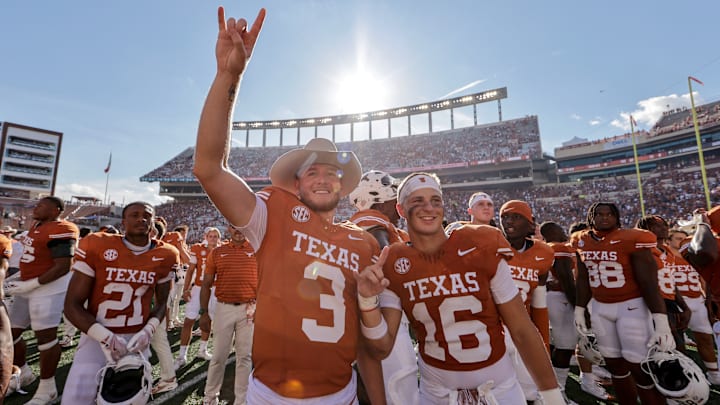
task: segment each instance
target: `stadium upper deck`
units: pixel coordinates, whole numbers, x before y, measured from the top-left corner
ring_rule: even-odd
[[[635,166],[632,134],[624,134],[609,138],[588,142],[575,143],[555,149],[555,157],[557,164],[557,176],[560,182],[566,182],[631,174],[635,174]],[[662,165],[670,165],[697,155],[698,148],[690,109],[683,109],[666,112],[650,131],[640,131],[635,133],[635,140],[641,172],[651,171]],[[705,160],[716,160],[720,153],[720,101],[697,107],[698,120]]]

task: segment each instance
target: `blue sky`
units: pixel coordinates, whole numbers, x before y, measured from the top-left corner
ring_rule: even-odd
[[[552,154],[554,148],[575,136],[596,139],[628,132],[627,113],[633,113],[641,128],[649,128],[666,108],[689,105],[687,75],[694,75],[706,84],[694,87],[697,103],[720,100],[720,48],[716,45],[719,2],[694,2],[692,7],[676,1],[539,2],[535,1],[314,1],[290,0],[262,3],[254,1],[225,1],[227,15],[253,19],[262,5],[268,9],[265,25],[244,80],[234,120],[263,120],[297,118],[371,110],[418,103],[500,87],[508,87],[509,98],[502,102],[504,119],[538,114],[543,150]],[[194,144],[199,114],[215,69],[216,7],[224,3],[207,0],[128,0],[120,2],[3,0],[0,10],[0,120],[64,132],[64,141],[58,176],[57,194],[67,198],[72,194],[104,197],[107,156],[113,152],[108,198],[119,203],[142,199],[159,202],[157,183],[140,183],[138,178]],[[360,104],[349,103],[353,79],[361,83],[359,92],[373,88],[374,98],[356,94]],[[498,120],[495,103],[479,109],[481,123]]]

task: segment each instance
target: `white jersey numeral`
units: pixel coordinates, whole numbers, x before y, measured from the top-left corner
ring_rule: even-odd
[[[596,288],[602,286],[606,288],[620,288],[624,286],[626,279],[623,271],[623,267],[620,263],[612,261],[601,261],[597,262],[588,260],[583,262],[588,270],[589,283],[592,288]]]
[[[487,326],[480,320],[474,320],[456,321],[456,312],[469,312],[475,314],[482,312],[482,302],[472,296],[463,296],[461,297],[452,297],[444,299],[438,309],[441,319],[437,320],[447,343],[449,355],[460,363],[474,363],[487,360],[491,353],[490,337],[487,331]],[[424,325],[427,333],[423,349],[425,354],[441,361],[446,361],[446,352],[439,344],[435,337],[438,327],[435,320],[430,317],[426,304],[422,302],[414,305],[412,312],[414,317]],[[463,348],[461,336],[474,336],[478,343],[476,347]]]
[[[332,326],[320,326],[317,319],[307,318],[303,318],[302,323],[302,329],[309,340],[318,342],[337,343],[342,337],[345,331],[345,301],[343,296],[343,292],[345,288],[345,278],[340,268],[321,262],[314,262],[305,267],[304,273],[304,277],[308,279],[315,280],[320,277],[330,280],[333,294],[320,294],[320,308],[332,311],[333,317]]]
[[[103,292],[108,295],[115,293],[121,293],[120,300],[106,300],[99,304],[98,309],[97,319],[103,325],[107,327],[122,327],[139,325],[143,323],[142,297],[150,286],[144,285],[135,289],[129,284],[113,282],[108,284],[104,287]],[[132,315],[129,317],[123,314],[112,317],[108,317],[108,311],[122,311],[132,306]]]

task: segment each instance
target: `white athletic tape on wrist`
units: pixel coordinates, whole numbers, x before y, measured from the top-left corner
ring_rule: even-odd
[[[566,404],[565,400],[560,389],[558,388],[552,388],[554,389],[538,391],[542,398],[542,402],[547,405],[558,404]]]
[[[670,334],[671,332],[667,315],[660,313],[652,313],[652,317],[654,325],[654,330],[657,332],[667,333]]]
[[[101,343],[106,340],[108,336],[112,335],[113,333],[102,325],[96,322],[91,325],[87,332],[87,335],[96,341]]]
[[[387,333],[388,329],[386,321],[383,316],[380,323],[376,326],[371,328],[367,327],[361,321],[361,330],[363,335],[367,338],[372,340],[376,340],[384,337]]]
[[[379,296],[377,295],[370,297],[364,297],[358,294],[358,305],[360,310],[364,312],[370,311],[375,309],[379,307]]]

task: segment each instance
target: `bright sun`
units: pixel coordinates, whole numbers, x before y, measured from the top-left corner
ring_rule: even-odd
[[[349,73],[339,79],[336,95],[336,101],[341,110],[341,113],[349,114],[377,110],[383,108],[387,91],[385,84],[370,72],[363,70],[359,70],[353,73]]]

